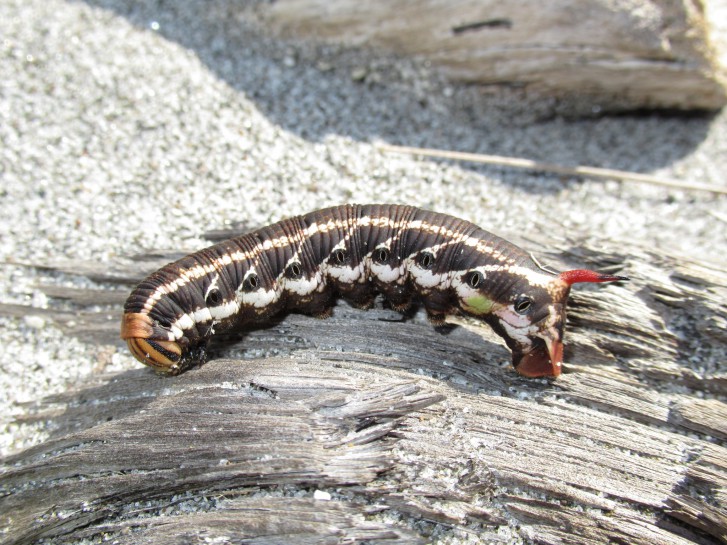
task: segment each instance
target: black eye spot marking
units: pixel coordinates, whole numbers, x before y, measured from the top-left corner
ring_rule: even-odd
[[[474,271],[468,275],[467,282],[471,288],[476,288],[481,285],[484,281],[484,274],[479,271]]]
[[[207,293],[205,301],[208,306],[215,306],[219,305],[222,301],[222,296],[221,292],[217,289],[212,289]]]
[[[300,279],[303,273],[302,270],[302,265],[297,262],[293,262],[286,268],[285,273],[285,277],[289,279]]]
[[[434,255],[430,252],[421,252],[417,257],[417,264],[423,269],[431,269],[434,263],[435,259]]]
[[[389,248],[379,248],[374,251],[373,256],[373,260],[375,263],[382,264],[386,263],[389,259],[391,254]]]
[[[259,283],[259,279],[257,274],[253,273],[248,275],[245,279],[243,283],[243,290],[248,292],[252,291],[258,288]]]
[[[346,251],[342,249],[338,249],[333,252],[332,257],[332,261],[340,265],[345,264],[348,259],[348,255]]]
[[[514,308],[517,313],[523,315],[528,313],[532,305],[532,301],[530,297],[522,295],[515,300],[514,304]]]

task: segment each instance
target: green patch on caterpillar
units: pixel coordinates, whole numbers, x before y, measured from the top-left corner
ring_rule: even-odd
[[[474,315],[479,316],[489,314],[491,313],[496,303],[484,295],[477,295],[463,299],[462,304],[463,310]]]

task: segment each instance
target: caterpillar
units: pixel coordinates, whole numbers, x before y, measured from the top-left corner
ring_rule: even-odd
[[[164,267],[144,279],[129,296],[124,307],[120,334],[137,360],[162,372],[177,374],[205,360],[207,342],[217,333],[234,329],[282,312],[293,311],[321,317],[329,316],[337,296],[364,310],[371,307],[377,294],[382,294],[395,310],[406,311],[415,296],[420,300],[432,324],[442,324],[447,315],[459,313],[482,320],[503,338],[512,352],[512,363],[516,371],[527,378],[561,375],[566,304],[572,284],[580,282],[615,282],[628,278],[582,269],[556,273],[543,269],[528,253],[513,244],[462,219],[405,205],[340,205],[287,219],[198,251]]]

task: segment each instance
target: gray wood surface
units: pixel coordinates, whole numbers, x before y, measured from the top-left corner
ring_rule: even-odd
[[[609,0],[552,0],[546,3],[535,0],[504,2],[493,0],[434,0],[377,2],[361,10],[358,0],[280,0],[261,6],[263,21],[283,36],[298,35],[311,40],[377,49],[425,59],[454,80],[491,86],[502,85],[525,87],[556,97],[568,96],[576,100],[588,97],[583,103],[600,110],[649,108],[718,109],[725,105],[725,24],[723,3],[719,0],[696,4],[685,0],[636,0],[626,3]],[[376,77],[364,71],[351,76],[363,80]]]
[[[178,377],[162,377],[145,368],[95,376],[93,381],[30,406],[21,424],[35,423],[51,430],[49,440],[4,459],[0,479],[0,538],[3,543],[74,542],[83,538],[112,539],[114,543],[426,543],[447,538],[469,542],[684,544],[727,543],[727,421],[725,355],[727,275],[721,268],[626,245],[616,252],[594,241],[561,242],[547,258],[558,266],[584,265],[632,276],[628,284],[577,288],[572,298],[566,355],[566,373],[556,381],[519,378],[509,366],[509,352],[483,327],[461,318],[437,332],[417,313],[405,317],[382,306],[364,313],[341,303],[328,321],[293,314],[218,345],[215,360]],[[97,289],[73,289],[48,284],[45,292],[59,303],[46,310],[2,304],[0,314],[20,316],[39,312],[70,334],[96,346],[118,345],[119,312],[130,285],[170,257],[164,254],[113,265],[70,263],[41,264],[49,270],[82,274],[101,282]]]

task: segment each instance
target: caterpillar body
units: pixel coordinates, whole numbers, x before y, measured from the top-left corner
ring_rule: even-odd
[[[514,368],[525,377],[558,376],[561,372],[566,302],[573,282],[613,282],[626,278],[584,270],[573,270],[558,274],[542,269],[529,254],[507,241],[462,219],[405,205],[342,205],[297,216],[211,246],[167,265],[140,282],[126,301],[120,334],[137,360],[160,371],[177,374],[204,360],[205,348],[213,334],[236,328],[278,313],[294,311],[324,317],[329,314],[338,296],[363,309],[371,306],[377,294],[382,294],[396,310],[405,310],[415,297],[421,302],[433,324],[442,323],[447,315],[457,313],[472,316],[489,324],[511,348]]]

